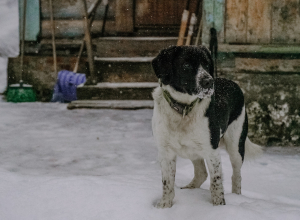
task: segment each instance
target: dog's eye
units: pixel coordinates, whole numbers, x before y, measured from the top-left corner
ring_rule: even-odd
[[[183,66],[184,69],[190,69],[191,67],[192,66],[188,63],[184,63]]]

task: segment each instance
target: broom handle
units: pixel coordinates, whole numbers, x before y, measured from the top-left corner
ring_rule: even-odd
[[[53,55],[54,65],[54,71],[57,75],[57,60],[56,53],[55,36],[55,29],[54,25],[53,12],[53,7],[52,0],[49,0],[50,6],[50,14],[51,24],[52,40]]]
[[[100,2],[100,0],[96,0],[90,7],[88,10],[89,22],[90,28],[93,22],[95,17],[95,13],[94,13]],[[75,73],[77,73],[79,64],[84,47],[85,43],[86,33],[84,36],[83,42],[82,40],[80,48],[77,58],[73,71]]]
[[[85,33],[86,37],[85,38],[86,46],[87,50],[88,58],[90,73],[91,75],[89,76],[93,79],[91,80],[93,81],[95,80],[95,76],[93,60],[92,47],[92,42],[90,32],[90,28],[89,24],[88,19],[87,5],[85,0],[82,0],[84,13],[84,21]],[[93,82],[92,83],[96,83],[97,82]]]
[[[188,8],[189,9],[190,0],[188,0],[186,6],[186,7],[183,12],[181,22],[180,30],[178,39],[177,44],[177,46],[179,46],[183,45],[184,38],[187,26],[189,14]]]
[[[203,1],[201,0],[197,0],[197,3],[196,8],[194,13],[192,13],[190,20],[190,24],[189,26],[188,33],[186,41],[186,45],[191,45],[191,42],[194,35],[194,29],[196,24],[198,20],[198,16],[200,5]]]
[[[196,24],[197,20],[196,14],[194,13],[192,13],[190,21],[189,30],[188,28],[188,33],[186,41],[186,45],[190,45],[191,43],[192,36],[194,31],[194,25]]]
[[[23,11],[22,29],[22,33],[21,48],[21,58],[20,67],[21,71],[20,80],[21,82],[23,78],[23,72],[24,72],[23,68],[24,54],[24,43],[25,39],[26,19],[26,14],[27,0],[24,0]]]

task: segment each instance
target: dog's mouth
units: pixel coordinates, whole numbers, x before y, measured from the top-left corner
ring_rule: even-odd
[[[211,97],[214,93],[214,89],[213,87],[211,88],[204,88],[206,89],[202,88],[199,88],[197,93],[196,96],[201,99],[207,98]]]

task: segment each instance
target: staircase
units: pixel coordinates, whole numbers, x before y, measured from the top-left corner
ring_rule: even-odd
[[[97,74],[98,84],[79,87],[77,89],[77,101],[71,102],[68,106],[69,109],[82,108],[103,108],[126,109],[134,109],[153,108],[152,93],[153,89],[158,86],[157,79],[152,69],[151,62],[156,55],[163,49],[176,44],[178,38],[174,37],[112,37],[110,38],[102,38],[97,41],[95,50],[94,64]]]

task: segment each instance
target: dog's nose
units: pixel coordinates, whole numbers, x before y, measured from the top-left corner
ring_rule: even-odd
[[[205,89],[209,89],[212,88],[213,82],[213,78],[203,78],[200,82],[201,87]]]

